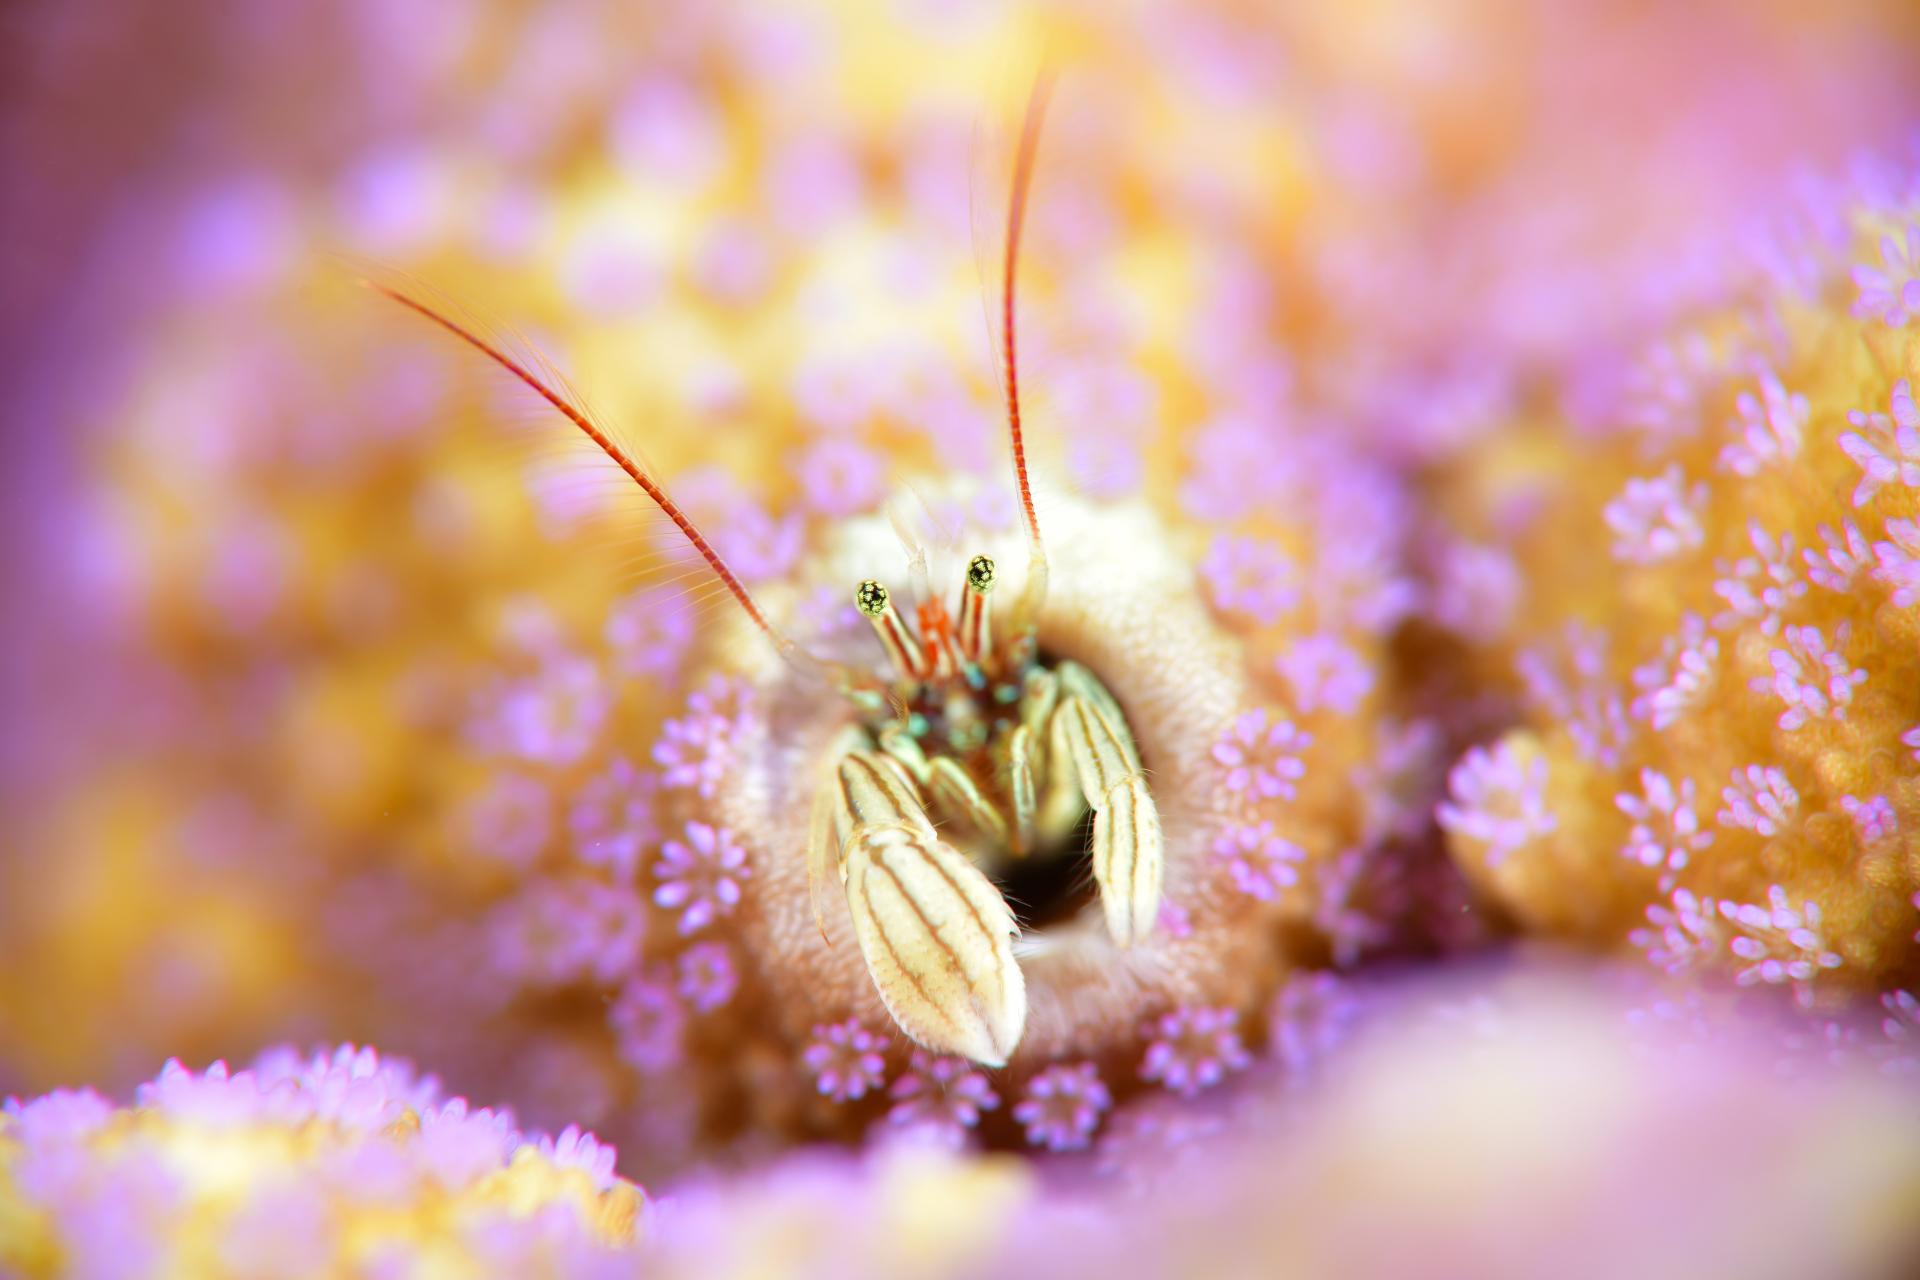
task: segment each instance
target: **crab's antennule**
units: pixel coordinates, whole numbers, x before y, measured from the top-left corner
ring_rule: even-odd
[[[731,569],[670,495],[588,412],[535,371],[467,324],[400,288],[363,276],[358,282],[437,325],[499,366],[561,413],[646,493],[694,548],[728,592],[791,665],[809,676],[832,679],[837,675],[850,679],[836,664],[827,663],[809,653],[772,624]]]
[[[1020,600],[1018,626],[1031,628],[1046,591],[1048,566],[1037,519],[1027,464],[1019,396],[1016,331],[1016,290],[1019,250],[1041,128],[1055,78],[1052,69],[1044,69],[1037,75],[1026,105],[1009,198],[1001,283],[1002,361],[1004,368],[1008,426],[1017,489],[1028,536],[1030,561],[1028,580]]]
[[[916,597],[923,602],[931,598],[931,583],[928,552],[924,543],[897,506],[890,504],[886,512],[889,522],[907,557],[910,584]]]

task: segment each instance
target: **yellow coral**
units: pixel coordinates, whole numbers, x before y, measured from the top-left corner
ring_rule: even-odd
[[[229,1075],[223,1063],[198,1076],[172,1062],[133,1107],[115,1108],[93,1093],[56,1093],[0,1112],[0,1260],[30,1276],[65,1274],[111,1257],[158,1274],[255,1275],[275,1269],[305,1276],[400,1264],[450,1275],[494,1274],[505,1268],[532,1274],[564,1274],[584,1256],[636,1247],[645,1196],[636,1185],[611,1175],[613,1152],[573,1129],[555,1139],[522,1139],[506,1117],[447,1100],[404,1065],[350,1047],[306,1060],[281,1049],[246,1071]]]
[[[1803,231],[1782,237],[1770,271],[1651,350],[1633,394],[1598,430],[1544,415],[1521,417],[1446,476],[1439,492],[1459,538],[1507,549],[1524,590],[1493,636],[1468,651],[1482,677],[1515,691],[1524,725],[1458,767],[1446,820],[1455,856],[1485,891],[1529,930],[1639,948],[1669,971],[1700,965],[1746,982],[1789,985],[1806,1001],[1831,984],[1868,989],[1912,975],[1920,874],[1920,597],[1914,381],[1920,374],[1920,340],[1904,318],[1870,306],[1846,268],[1877,271],[1884,241],[1894,253],[1912,210],[1853,200],[1837,245]]]

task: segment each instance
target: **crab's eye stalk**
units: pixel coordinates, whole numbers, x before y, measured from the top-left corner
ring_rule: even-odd
[[[956,639],[963,659],[971,664],[984,664],[992,645],[989,594],[996,582],[996,567],[993,560],[985,555],[976,555],[968,562],[965,579],[966,585],[961,595]]]
[[[892,604],[890,593],[880,582],[866,579],[858,584],[854,593],[856,606],[871,622],[881,642],[902,680],[917,681],[926,676],[928,665],[923,648]]]

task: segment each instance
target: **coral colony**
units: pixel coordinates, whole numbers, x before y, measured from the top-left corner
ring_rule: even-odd
[[[1494,480],[1465,520],[1486,525],[1496,505],[1525,499],[1544,513],[1515,553],[1518,573],[1540,584],[1475,656],[1517,672],[1522,725],[1461,760],[1440,815],[1457,858],[1488,894],[1535,928],[1637,951],[1662,971],[1716,970],[1740,984],[1780,987],[1808,1009],[1899,985],[1912,970],[1913,904],[1920,873],[1907,832],[1920,818],[1920,777],[1907,742],[1919,712],[1914,560],[1920,425],[1912,390],[1920,368],[1901,304],[1904,241],[1920,190],[1910,163],[1806,197],[1817,206],[1783,210],[1772,254],[1654,349],[1691,352],[1685,374],[1664,374],[1659,389],[1672,411],[1586,431],[1587,446],[1516,481]],[[1609,531],[1607,571],[1579,572],[1559,557],[1592,558],[1596,527]],[[1467,463],[1459,483],[1476,488],[1514,441]],[[1520,435],[1567,429],[1547,421],[1521,427]]]
[[[22,703],[33,765],[0,769],[0,1273],[39,1276],[1066,1274],[1537,1274],[1576,1249],[1601,1272],[1892,1274],[1920,1240],[1920,147],[1920,24],[1900,5],[1530,6],[1501,0],[1262,15],[1228,4],[1038,15],[928,4],[471,7],[457,0],[414,12],[264,17],[207,45],[206,92],[145,76],[129,45],[30,34],[62,81],[140,88],[159,174],[130,174],[81,123],[45,142],[102,202],[67,331],[116,356],[69,422],[61,504],[25,507],[64,551],[20,667],[56,671]],[[309,67],[313,113],[263,109],[258,66]],[[1000,155],[988,86],[1041,63]],[[317,245],[389,265],[322,268]]]

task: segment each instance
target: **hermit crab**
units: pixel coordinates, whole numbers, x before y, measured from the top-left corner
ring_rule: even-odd
[[[971,555],[952,610],[932,585],[926,547],[898,523],[916,603],[911,623],[882,582],[866,578],[853,587],[856,607],[869,621],[888,662],[886,668],[821,656],[779,628],[657,477],[543,365],[404,286],[373,278],[364,282],[476,349],[566,417],[657,505],[802,684],[831,689],[847,708],[814,787],[804,843],[813,924],[831,946],[826,901],[837,885],[863,964],[888,1013],[908,1037],[935,1051],[1004,1066],[1023,1037],[1028,1015],[1027,984],[1014,948],[1021,926],[987,869],[1024,859],[1076,857],[1087,848],[1108,936],[1117,948],[1129,948],[1154,931],[1161,906],[1164,859],[1161,819],[1122,704],[1086,664],[1046,653],[1038,635],[1050,577],[1022,430],[1015,334],[1015,290],[1021,233],[1050,82],[1043,75],[1029,98],[1014,163],[1000,266],[999,351],[1012,464],[1028,554],[1023,583],[1003,618],[991,607],[1004,574],[991,555]]]

